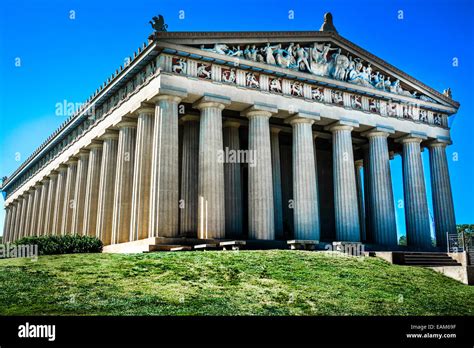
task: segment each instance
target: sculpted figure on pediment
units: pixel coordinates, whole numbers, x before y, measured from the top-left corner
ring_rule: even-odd
[[[225,55],[228,50],[229,52],[229,47],[225,44],[219,44],[215,43],[213,48],[205,48],[204,45],[201,45],[201,49],[207,51]]]
[[[273,53],[275,48],[276,50],[277,46],[270,46],[270,42],[269,44],[268,42],[264,48],[262,48],[262,52],[264,53],[265,61],[268,64],[272,65],[276,65],[276,62]]]

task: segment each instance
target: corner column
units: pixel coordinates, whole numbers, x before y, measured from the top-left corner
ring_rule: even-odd
[[[112,229],[112,244],[127,242],[130,240],[131,212],[132,210],[132,191],[134,168],[135,147],[137,124],[134,119],[124,118],[117,126],[119,129],[118,150],[116,168],[115,186]]]
[[[137,131],[134,164],[135,169],[134,174],[132,193],[132,209],[131,216],[130,241],[144,239],[149,236],[150,216],[150,203],[151,181],[152,156],[153,150],[153,131],[155,115],[155,109],[151,107],[142,107],[138,112]]]
[[[85,204],[85,194],[87,182],[87,177],[89,161],[89,150],[85,149],[81,149],[78,154],[77,175],[75,186],[75,190],[74,197],[75,207],[74,212],[72,218],[72,229],[71,233],[77,235],[82,235],[83,231],[83,227]]]
[[[428,144],[430,159],[430,167],[433,205],[436,237],[436,245],[444,250],[447,248],[447,233],[452,234],[456,234],[456,228],[454,206],[447,159],[446,150],[447,142],[439,141],[434,141]]]
[[[97,212],[96,237],[102,240],[105,246],[111,244],[112,238],[113,207],[114,199],[114,184],[117,160],[118,138],[118,131],[108,130],[101,138],[103,141],[103,146],[101,166],[99,189]]]
[[[237,160],[233,162],[224,161],[224,177],[225,199],[225,232],[226,238],[242,238],[242,194],[241,171],[240,164]],[[224,153],[231,151],[237,154],[240,149],[239,128],[241,123],[234,121],[225,121],[223,125],[223,131]],[[237,159],[237,155],[233,158]]]
[[[333,162],[335,215],[336,237],[337,241],[343,241],[360,242],[360,230],[357,191],[355,176],[351,133],[354,127],[340,122],[339,122],[334,125],[328,127],[333,136]]]
[[[261,105],[255,105],[245,111],[244,115],[249,118],[249,151],[253,152],[255,161],[254,166],[249,166],[249,177],[248,184],[249,238],[263,240],[275,240],[275,234],[274,205],[273,188],[271,148],[269,118],[278,110]]]
[[[402,158],[404,191],[405,203],[405,213],[407,237],[407,245],[420,249],[432,249],[429,216],[421,153],[420,144],[423,138],[409,135],[399,140],[403,145],[403,154]]]
[[[180,234],[183,236],[189,236],[196,237],[198,228],[198,179],[199,173],[198,169],[199,161],[199,117],[192,115],[186,115],[181,118],[183,125],[183,141],[181,175],[181,199],[184,205],[180,211]]]
[[[224,98],[205,96],[193,105],[200,110],[199,159],[198,192],[198,238],[204,239],[221,238],[225,238],[225,199],[224,176],[224,163],[218,160],[219,153],[223,151],[223,142],[222,111],[231,100]]]
[[[84,207],[83,226],[82,235],[92,236],[96,236],[97,217],[98,205],[98,200],[100,188],[100,182],[102,155],[102,141],[95,140],[87,147],[90,151],[89,156],[89,162],[86,183],[84,202]]]
[[[389,156],[387,139],[390,132],[383,130],[375,129],[362,134],[369,139],[370,171],[370,178],[371,206],[370,210],[372,214],[370,218],[374,241],[377,244],[391,246],[397,246],[398,244],[394,203]]]

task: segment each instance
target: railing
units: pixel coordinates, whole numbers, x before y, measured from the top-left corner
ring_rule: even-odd
[[[447,233],[447,253],[456,253],[467,252],[468,261],[469,265],[474,265],[474,239],[472,234],[467,234],[463,231],[460,233],[451,234]]]

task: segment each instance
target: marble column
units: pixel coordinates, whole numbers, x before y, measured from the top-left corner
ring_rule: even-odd
[[[82,235],[92,236],[96,236],[97,217],[98,203],[100,180],[102,156],[102,141],[94,140],[91,144],[86,147],[90,150],[89,157],[89,162],[86,183],[84,202],[84,207],[83,226]]]
[[[242,195],[241,168],[238,156],[240,149],[239,129],[240,123],[236,121],[231,121],[229,120],[224,122],[223,127],[223,135],[224,153],[235,154],[232,159],[229,155],[229,161],[224,161],[224,177],[225,199],[225,232],[226,238],[233,239],[237,239],[242,238],[242,220],[243,216],[242,205]]]
[[[372,243],[374,242],[372,230],[371,225],[371,215],[372,217],[371,208],[372,204],[371,201],[372,197],[371,190],[370,165],[370,153],[369,144],[365,144],[362,146],[363,152],[363,163],[364,183],[363,181],[364,189],[364,203],[365,221],[364,219],[365,227],[365,239],[362,240],[367,243]]]
[[[394,246],[398,246],[394,200],[393,194],[388,146],[387,139],[390,134],[386,131],[375,129],[362,134],[369,139],[370,171],[370,191],[372,196],[371,203],[371,226],[375,243],[381,245]]]
[[[39,217],[41,200],[42,190],[42,183],[39,182],[35,184],[34,189],[35,187],[34,194],[33,203],[32,218],[31,225],[30,236],[39,236],[38,230],[39,224]]]
[[[298,240],[319,240],[320,234],[319,214],[315,158],[312,128],[313,120],[299,117],[294,117],[289,121],[293,128],[293,138],[292,155],[294,204],[294,238]]]
[[[351,136],[352,126],[344,124],[338,123],[327,128],[332,132],[333,138],[333,164],[334,186],[335,219],[336,233],[336,241],[343,241],[360,242],[360,230],[358,204],[357,192],[354,167],[353,150]]]
[[[44,225],[45,225],[46,210],[48,195],[50,180],[51,179],[47,176],[43,178],[42,183],[43,184],[41,192],[40,204],[39,208],[38,221],[37,232],[39,236],[41,236],[45,235]]]
[[[366,241],[365,218],[365,206],[364,202],[363,191],[361,171],[363,167],[363,161],[358,159],[355,163],[355,174],[357,190],[358,203],[359,213],[360,231],[361,241]]]
[[[206,96],[193,105],[201,111],[200,123],[199,146],[199,159],[198,168],[199,172],[198,181],[198,238],[204,239],[221,238],[225,238],[225,199],[224,176],[224,164],[218,160],[219,153],[223,152],[223,142],[222,111],[229,102],[229,100],[222,98],[215,98]]]
[[[149,235],[150,207],[151,176],[153,144],[154,108],[150,107],[142,107],[138,112],[136,143],[135,154],[135,167],[132,194],[132,206],[130,236],[130,240],[146,239]]]
[[[420,144],[423,139],[420,137],[410,135],[396,141],[403,143],[403,153],[402,158],[405,213],[407,237],[407,244],[412,247],[425,250],[431,249],[432,245],[431,241],[430,224],[424,176],[421,154]]]
[[[137,128],[137,122],[133,119],[125,118],[116,126],[119,128],[118,151],[117,155],[113,211],[112,234],[112,244],[122,243],[130,241],[131,211],[132,213],[132,190],[134,170],[135,147]]]
[[[71,233],[77,235],[82,235],[83,233],[84,212],[85,206],[85,198],[87,181],[87,177],[89,162],[89,149],[81,149],[77,156],[78,160],[77,165],[77,175],[75,184],[74,195],[75,208],[73,213],[71,227],[72,225]]]
[[[199,146],[199,117],[192,115],[186,115],[181,118],[183,125],[183,131],[181,177],[181,199],[184,206],[180,209],[180,235],[187,236],[196,237],[198,228],[198,184]]]
[[[275,239],[280,239],[280,240],[284,238],[283,220],[283,208],[282,193],[281,170],[280,147],[279,137],[280,129],[275,127],[270,127],[271,139],[271,147],[272,169],[273,188],[274,206],[275,234]]]
[[[64,200],[63,219],[62,217],[61,235],[72,234],[72,217],[76,209],[75,192],[75,188],[77,173],[77,166],[78,160],[76,157],[72,157],[66,162],[67,168],[67,176],[65,185]]]
[[[50,180],[49,185],[47,197],[44,225],[44,231],[46,235],[52,235],[53,233],[54,210],[55,204],[57,184],[58,172],[54,170],[49,173]]]
[[[245,112],[245,116],[249,117],[249,151],[253,153],[255,163],[249,166],[248,191],[249,231],[249,239],[268,240],[275,240],[275,234],[274,207],[273,186],[272,169],[271,146],[269,120],[273,112],[262,106],[254,106]]]
[[[177,237],[179,233],[179,151],[178,124],[178,105],[182,98],[172,95],[159,95],[156,100],[153,136],[152,170],[151,183],[150,210],[150,237]]]
[[[114,185],[117,161],[118,139],[118,131],[108,130],[101,138],[103,141],[102,160],[101,162],[97,212],[96,233],[96,237],[102,240],[105,246],[111,244],[112,240],[112,231],[114,196]]]
[[[21,204],[21,208],[19,220],[19,224],[17,234],[17,239],[21,239],[21,238],[25,237],[24,227],[27,204],[27,200],[25,195],[21,195],[23,196],[20,196]]]
[[[12,206],[11,204],[6,207],[5,208],[5,216],[3,234],[3,239],[2,237],[3,244],[7,243],[9,240],[9,227],[11,222],[12,210]]]
[[[25,225],[24,227],[26,236],[31,236],[32,234],[31,226],[32,220],[33,209],[34,201],[34,188],[30,188],[27,192],[29,199],[28,197],[28,202],[26,214]]]
[[[65,187],[67,179],[67,165],[63,164],[60,164],[57,170],[58,171],[57,184],[55,196],[54,209],[52,231],[52,235],[60,235],[61,231],[63,215],[63,211],[65,210],[65,203],[64,199],[65,195]]]
[[[9,242],[14,242],[15,240],[16,223],[16,219],[18,212],[18,201],[16,198],[12,203],[13,207],[12,211],[12,215],[11,222],[9,228],[10,232],[9,233]]]
[[[449,173],[446,150],[447,143],[442,141],[434,141],[428,144],[429,152],[433,207],[435,224],[436,240],[436,245],[444,250],[447,248],[447,233],[452,234],[456,234],[456,228],[454,207]]]

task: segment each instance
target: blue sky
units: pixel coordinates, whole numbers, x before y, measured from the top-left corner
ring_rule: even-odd
[[[356,1],[327,0],[259,1],[119,1],[68,1],[64,0],[44,1],[1,0],[0,13],[0,176],[9,175],[64,121],[64,116],[55,116],[55,105],[64,101],[81,103],[145,41],[151,30],[148,21],[156,14],[163,14],[171,31],[319,30],[325,12],[332,11],[335,25],[341,35],[439,91],[451,86],[454,98],[462,104],[459,112],[452,120],[452,137],[454,144],[447,149],[457,219],[457,223],[474,223],[474,210],[471,205],[474,194],[472,179],[474,164],[473,137],[470,130],[474,128],[474,100],[471,88],[474,78],[473,62],[474,32],[474,2],[469,0],[433,1],[362,0]],[[398,155],[392,162],[395,200],[403,199],[401,167],[401,159]],[[428,153],[427,149],[423,154],[429,203],[431,207]],[[403,209],[397,208],[397,223],[400,235],[405,231]],[[0,227],[3,232],[4,212],[0,209]],[[453,67],[452,62],[455,57],[459,59],[459,67]],[[289,11],[293,11],[295,19],[289,19]],[[15,67],[18,57],[22,66]],[[71,19],[72,10],[76,19]]]

